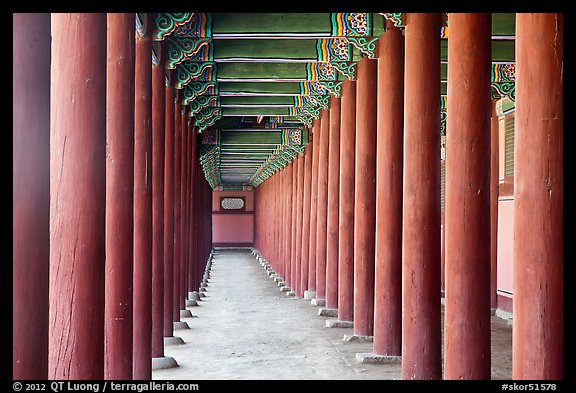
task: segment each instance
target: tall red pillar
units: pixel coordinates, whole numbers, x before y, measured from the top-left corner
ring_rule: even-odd
[[[193,171],[192,186],[192,218],[191,253],[192,263],[194,267],[194,276],[189,291],[194,292],[198,292],[203,273],[203,268],[199,256],[199,249],[200,245],[199,241],[200,231],[200,199],[199,195],[200,191],[200,181],[202,176],[203,176],[198,157],[198,138],[200,137],[196,131],[194,130],[192,160]]]
[[[163,329],[164,333],[164,337],[173,337],[173,294],[174,272],[174,164],[174,148],[175,134],[174,121],[175,117],[174,113],[175,107],[175,90],[173,82],[169,80],[165,92],[165,147],[164,170],[164,325]]]
[[[424,14],[408,13],[405,31],[404,157],[402,254],[403,258],[402,275],[402,379],[442,379],[441,342],[440,261],[440,59],[440,15],[429,13]]]
[[[182,105],[179,97],[177,97],[175,102],[174,117],[174,159],[173,163],[174,183],[174,200],[173,204],[174,208],[174,233],[173,280],[173,322],[180,322],[180,285],[181,263],[180,259],[181,255],[181,205],[180,201],[181,193],[181,170],[182,148]]]
[[[132,285],[125,285],[133,281],[134,179],[134,134],[135,20],[134,13],[109,13],[107,17],[107,57],[106,90],[107,94],[106,135],[107,144],[106,171],[106,241],[105,317],[105,364],[104,375],[106,379],[126,380],[132,379],[133,301]]]
[[[196,215],[197,217],[196,206],[197,202],[195,193],[197,192],[196,181],[197,172],[196,167],[198,144],[197,146],[198,136],[196,127],[191,126],[190,143],[190,162],[189,169],[190,173],[189,182],[190,185],[189,190],[190,194],[189,199],[189,242],[189,268],[187,284],[187,293],[197,290],[196,286],[196,282],[200,283],[202,275],[198,276],[197,262],[194,256],[196,247],[195,238],[196,238],[195,229]]]
[[[281,198],[282,196],[282,181],[283,171],[281,170],[276,172],[274,181],[275,187],[273,205],[280,208],[277,212],[276,218],[274,224],[274,240],[275,247],[273,247],[274,253],[274,258],[272,266],[276,274],[279,270],[279,265],[281,258],[281,246],[282,240],[281,235],[282,213],[282,208],[281,210],[282,202]]]
[[[375,260],[374,353],[380,355],[401,356],[402,322],[402,216],[403,159],[404,73],[404,38],[400,29],[388,24],[386,32],[379,38],[378,45],[377,125],[376,207]]]
[[[298,161],[297,157],[291,162],[292,168],[292,191],[291,218],[291,254],[289,266],[287,269],[285,278],[286,286],[290,288],[290,289],[294,288],[295,267],[296,251],[296,230],[297,224],[296,220],[297,216],[297,195],[298,173]]]
[[[51,24],[50,14],[42,13],[31,14],[13,13],[13,93],[12,174],[13,193],[12,248],[13,257],[12,274],[12,377],[16,380],[44,380],[48,378],[49,274],[50,242],[49,234],[50,202],[50,33]]]
[[[150,20],[143,20],[143,30],[137,32],[136,38],[135,113],[134,192],[134,319],[133,352],[133,379],[151,379],[152,310],[152,184],[150,180],[152,175],[152,86],[151,39],[149,31]]]
[[[491,368],[490,347],[490,132],[491,34],[491,14],[451,13],[449,17],[450,37],[448,44],[448,56],[447,127],[449,131],[446,138],[445,227],[446,242],[445,255],[445,288],[444,379],[490,379]]]
[[[327,203],[327,224],[326,273],[326,307],[336,309],[338,305],[338,245],[339,181],[340,149],[340,133],[341,99],[333,96],[330,100],[330,116],[328,164]]]
[[[311,210],[310,206],[311,196],[311,176],[313,155],[317,153],[313,151],[313,144],[308,143],[305,148],[305,153],[304,180],[303,201],[302,236],[301,267],[301,276],[300,293],[296,294],[300,297],[304,297],[304,292],[308,290],[309,257],[309,240],[312,229],[307,224],[310,220],[310,214]]]
[[[297,296],[301,296],[300,292],[301,286],[301,268],[302,234],[303,199],[304,191],[304,179],[305,155],[298,155],[298,178],[297,176],[298,183],[297,193],[296,220],[296,254],[294,270],[292,290]]]
[[[564,375],[563,350],[563,195],[563,14],[545,13],[540,14],[518,13],[516,17],[516,100],[514,161],[514,230],[513,347],[512,378],[517,379],[562,379]]]
[[[180,204],[180,253],[179,257],[180,263],[179,286],[178,302],[180,311],[185,311],[185,300],[187,296],[187,287],[186,283],[187,271],[188,239],[187,232],[188,217],[187,216],[187,201],[188,189],[187,174],[188,152],[189,148],[188,143],[189,135],[188,112],[187,108],[183,105],[181,115],[181,145],[180,149],[181,154],[180,161]]]
[[[152,67],[152,187],[152,228],[153,232],[152,245],[152,358],[158,358],[164,357],[164,268],[164,166],[165,144],[165,117],[166,107],[165,68],[163,60],[162,46],[158,46],[159,50],[156,55],[158,59]]]
[[[354,317],[353,301],[354,297],[354,233],[353,229],[354,217],[355,154],[356,112],[356,82],[347,80],[342,82],[341,97],[341,120],[340,155],[347,158],[340,161],[339,216],[339,247],[338,256],[339,260],[338,304],[338,319],[342,321],[353,321]]]
[[[316,299],[325,299],[326,293],[326,260],[327,238],[327,204],[328,198],[327,194],[328,188],[328,156],[329,144],[330,122],[330,111],[323,109],[321,113],[318,160],[318,178],[317,201],[316,250]]]
[[[283,191],[285,195],[285,208],[284,231],[284,237],[285,241],[284,250],[284,254],[282,264],[281,276],[285,282],[287,273],[289,270],[289,262],[291,258],[291,245],[292,225],[291,214],[292,200],[293,160],[285,167],[285,186]]]
[[[354,221],[354,334],[360,336],[372,336],[374,319],[374,287],[376,191],[375,185],[376,177],[376,142],[377,61],[365,58],[358,63],[357,74],[356,123],[355,180]]]
[[[106,142],[106,39],[106,14],[83,14],[53,13],[51,19],[52,52],[51,57],[50,169],[50,263],[48,379],[103,379],[104,375],[105,204]]]
[[[497,100],[493,99],[491,103],[490,149],[490,306],[493,313],[497,308],[497,265],[498,211],[499,183],[499,123],[498,116],[496,112],[496,104]]]
[[[320,130],[320,121],[316,119],[313,123],[312,143],[315,153],[312,158],[311,181],[311,188],[310,213],[309,228],[317,228],[317,211],[318,189],[318,175]],[[309,297],[311,298],[315,297],[316,285],[316,230],[311,230],[309,240],[309,264],[308,285]]]

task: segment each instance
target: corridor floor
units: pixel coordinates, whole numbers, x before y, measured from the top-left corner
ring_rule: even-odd
[[[187,322],[191,329],[174,330],[174,335],[182,338],[186,344],[165,346],[165,354],[174,358],[180,367],[153,371],[153,380],[221,380],[250,379],[254,380],[311,379],[401,379],[401,365],[385,365],[363,364],[356,360],[356,352],[372,352],[372,342],[347,342],[342,339],[345,334],[352,335],[352,328],[329,328],[325,326],[326,317],[318,315],[318,308],[311,305],[310,300],[297,299],[286,296],[248,249],[215,250],[206,295],[197,307],[189,307],[194,317],[181,319]],[[511,379],[511,357],[512,329],[504,320],[492,316],[492,379]]]

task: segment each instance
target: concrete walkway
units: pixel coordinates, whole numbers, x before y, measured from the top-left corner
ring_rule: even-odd
[[[364,364],[356,360],[356,353],[372,352],[372,344],[368,342],[345,342],[343,336],[352,334],[352,328],[326,328],[326,317],[318,315],[318,308],[311,305],[310,300],[296,299],[285,295],[249,250],[221,250],[215,252],[206,295],[197,307],[189,307],[194,317],[181,319],[188,323],[191,329],[175,330],[175,334],[185,341],[184,345],[165,346],[165,355],[175,358],[180,367],[153,371],[153,380],[176,380],[249,379],[255,380],[308,379],[401,379],[401,365],[384,365]],[[493,379],[511,379],[511,327],[503,319],[492,317],[493,357],[492,361]]]

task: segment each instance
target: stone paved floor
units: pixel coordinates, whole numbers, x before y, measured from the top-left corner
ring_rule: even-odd
[[[176,359],[180,367],[163,370],[155,370],[152,378],[156,380],[225,380],[248,379],[254,380],[317,379],[329,380],[342,379],[401,379],[401,365],[381,365],[363,364],[356,360],[356,352],[372,352],[372,343],[345,342],[342,336],[352,334],[352,328],[326,328],[325,323],[326,317],[318,315],[318,309],[308,300],[287,297],[248,250],[220,250],[215,253],[206,294],[198,307],[189,307],[195,317],[181,319],[188,323],[191,329],[175,330],[175,334],[185,341],[184,345],[165,346],[165,354]],[[511,357],[512,327],[495,315],[492,319],[492,379],[511,379]]]

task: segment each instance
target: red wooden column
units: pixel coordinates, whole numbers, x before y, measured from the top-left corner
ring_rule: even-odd
[[[152,175],[152,108],[152,84],[151,39],[149,29],[150,20],[143,20],[143,30],[137,31],[136,40],[135,111],[134,191],[134,323],[133,346],[133,379],[151,379],[152,305],[152,184],[150,180]]]
[[[328,198],[327,194],[328,188],[328,156],[329,144],[330,122],[330,112],[324,109],[321,112],[319,147],[317,205],[316,247],[316,299],[325,299],[326,293],[326,260],[327,238],[327,204]]]
[[[31,14],[13,13],[13,166],[13,199],[12,250],[13,256],[12,291],[13,297],[12,306],[12,377],[16,380],[28,379],[35,380],[44,380],[48,378],[49,270],[50,166],[50,14],[42,13]]]
[[[281,257],[280,250],[281,252],[281,235],[280,235],[282,219],[281,198],[281,191],[282,193],[281,184],[283,171],[276,172],[275,180],[275,184],[274,201],[273,206],[280,208],[277,212],[275,219],[274,230],[274,248],[273,246],[274,256],[273,263],[272,265],[275,272],[277,272],[279,268],[279,264]]]
[[[297,195],[298,173],[298,162],[296,157],[291,163],[292,167],[292,186],[291,190],[292,194],[291,213],[291,251],[290,262],[286,272],[285,282],[287,287],[291,289],[293,288],[293,279],[295,275],[296,242],[296,228],[297,208]],[[258,203],[260,203],[260,196],[258,199]]]
[[[266,206],[267,212],[266,217],[268,226],[266,236],[266,247],[267,251],[266,256],[269,263],[272,264],[274,259],[273,252],[273,240],[272,238],[274,229],[275,217],[271,217],[269,206],[274,203],[273,199],[274,195],[274,187],[273,176],[267,180],[267,195],[266,200],[268,201],[268,205]]]
[[[563,14],[546,13],[540,14],[516,13],[516,93],[514,201],[514,285],[513,354],[512,375],[513,379],[560,379],[564,378],[563,351],[563,129]]]
[[[276,241],[275,245],[276,255],[275,263],[274,267],[275,273],[278,273],[280,269],[280,265],[282,258],[282,247],[281,247],[283,240],[282,234],[283,212],[283,185],[284,171],[280,170],[277,174],[277,185],[275,206],[279,208],[277,217],[276,230]]]
[[[200,222],[199,211],[200,196],[199,198],[200,186],[200,179],[203,174],[199,163],[198,152],[199,134],[194,130],[193,142],[192,161],[193,174],[192,181],[192,208],[191,215],[192,213],[191,256],[194,271],[189,291],[193,293],[189,293],[190,298],[193,299],[194,292],[198,292],[203,274],[203,268],[199,256],[199,241],[200,231],[199,226]]]
[[[164,329],[164,338],[173,337],[173,295],[174,273],[174,170],[175,126],[174,122],[175,118],[175,90],[173,82],[169,78],[165,93],[165,148],[164,171]]]
[[[311,188],[310,213],[309,228],[317,228],[317,211],[318,189],[318,174],[320,131],[320,121],[316,119],[313,123],[312,136],[312,140],[313,150],[317,153],[312,156],[311,181]],[[309,257],[308,290],[305,294],[306,299],[316,298],[316,230],[311,230],[309,240]]]
[[[196,213],[195,232],[197,236],[195,240],[196,248],[195,253],[195,257],[197,261],[198,267],[198,279],[195,286],[194,290],[199,291],[200,279],[202,276],[204,269],[204,261],[201,260],[201,248],[200,237],[202,228],[201,227],[202,220],[201,219],[201,200],[199,194],[201,190],[202,181],[205,179],[199,159],[196,162],[197,170],[195,200],[195,209]],[[212,210],[212,205],[210,205],[209,209]]]
[[[283,269],[283,261],[285,257],[284,251],[285,237],[285,216],[286,200],[285,196],[286,184],[286,172],[285,168],[281,168],[283,169],[278,173],[279,177],[278,187],[277,204],[276,206],[280,208],[279,213],[278,219],[277,236],[277,253],[278,259],[276,263],[275,273],[281,276]]]
[[[492,99],[491,104],[490,147],[490,306],[493,314],[497,308],[497,255],[498,221],[498,207],[499,185],[499,122],[496,107],[497,99]]]
[[[188,146],[189,128],[188,119],[189,119],[187,107],[182,105],[181,119],[180,176],[180,253],[179,257],[180,263],[179,286],[178,301],[180,312],[190,313],[185,307],[185,300],[187,296],[187,287],[186,283],[187,271],[188,239],[187,234],[187,225],[188,221],[187,212],[187,197],[188,191],[187,172]]]
[[[50,266],[48,379],[103,379],[104,375],[105,204],[106,142],[106,39],[106,14],[87,13],[83,14],[53,13],[51,17],[52,52],[51,57],[50,168]]]
[[[377,61],[365,58],[358,63],[357,74],[356,126],[355,177],[354,224],[354,335],[363,336],[372,336],[374,319],[374,285],[375,231],[376,195],[375,181],[376,177],[376,129],[377,93],[376,89],[377,81]]]
[[[174,119],[174,133],[175,137],[174,142],[174,159],[173,163],[174,167],[174,231],[173,284],[173,322],[180,322],[180,298],[181,250],[181,205],[180,201],[181,189],[181,169],[182,147],[182,105],[179,97],[175,100]]]
[[[274,229],[274,242],[275,246],[273,247],[274,253],[274,257],[272,266],[275,272],[278,272],[279,268],[279,264],[281,259],[281,244],[282,240],[280,232],[281,232],[282,214],[282,203],[281,199],[282,193],[282,179],[283,171],[278,171],[275,176],[275,188],[273,206],[277,206],[277,214],[275,218]]]
[[[283,214],[282,207],[282,191],[283,171],[281,170],[275,174],[275,195],[273,205],[277,207],[277,214],[275,222],[274,235],[275,238],[274,241],[276,245],[274,248],[275,253],[274,258],[274,262],[272,266],[276,273],[279,271],[281,258],[281,250],[282,238],[281,234]]]
[[[306,224],[310,221],[311,176],[313,156],[316,153],[313,149],[313,144],[308,143],[305,148],[304,183],[304,187],[302,229],[302,240],[301,263],[301,289],[297,296],[304,297],[304,293],[308,290],[309,254],[309,242],[310,234],[312,231],[309,225]]]
[[[275,245],[277,240],[277,228],[278,218],[277,214],[270,219],[269,223],[271,226],[271,230],[269,235],[270,253],[270,266],[274,269],[276,268],[276,264],[277,258],[276,249]],[[270,179],[270,206],[277,206],[277,197],[278,193],[277,186],[278,175],[276,172]]]
[[[293,283],[292,287],[292,291],[295,292],[296,296],[300,296],[301,281],[301,262],[302,240],[302,219],[303,213],[304,177],[305,155],[298,155],[298,175],[297,179],[298,183],[297,193],[296,220],[296,254],[294,272],[292,279]]]
[[[157,61],[153,62],[152,73],[152,195],[152,228],[153,232],[152,245],[152,358],[164,358],[164,294],[165,270],[164,257],[165,253],[164,244],[165,239],[164,226],[164,216],[165,192],[164,188],[166,116],[166,98],[164,53],[162,53],[163,46],[158,45],[155,52]]]
[[[255,210],[254,219],[255,223],[254,224],[254,246],[258,251],[261,254],[263,250],[262,246],[263,246],[261,238],[262,238],[262,224],[261,224],[263,216],[262,207],[260,203],[260,199],[262,198],[263,189],[261,185],[255,189],[254,194],[254,212]]]
[[[354,295],[354,233],[353,229],[354,217],[355,158],[356,108],[356,81],[345,80],[342,84],[341,95],[341,124],[340,147],[340,159],[339,218],[339,247],[338,256],[339,260],[338,285],[338,320],[343,321],[354,321],[354,311],[353,303]]]
[[[197,265],[197,279],[194,287],[194,291],[198,292],[200,287],[200,283],[204,268],[205,263],[202,259],[202,252],[203,254],[202,245],[203,217],[202,204],[203,200],[202,195],[203,189],[204,175],[201,168],[199,160],[196,161],[197,170],[196,168],[197,174],[195,181],[195,207],[194,205],[195,213],[195,237],[194,241],[195,247],[194,255]],[[212,205],[209,206],[210,212],[212,211]]]
[[[188,112],[185,111],[182,118],[183,134],[183,141],[181,169],[181,178],[182,190],[181,201],[182,217],[181,226],[182,236],[181,262],[180,291],[180,305],[181,313],[186,310],[185,305],[185,301],[187,297],[187,280],[189,272],[189,235],[188,231],[189,223],[189,171],[188,173],[190,154],[190,137],[191,127],[189,120]]]
[[[189,190],[190,194],[189,199],[190,208],[189,213],[189,239],[190,243],[189,248],[189,268],[187,288],[187,297],[193,291],[198,289],[199,284],[201,280],[202,275],[198,276],[198,263],[195,257],[196,241],[195,243],[196,235],[195,231],[196,215],[197,215],[196,208],[197,203],[195,193],[197,192],[196,185],[196,178],[197,174],[196,167],[198,144],[197,146],[198,134],[195,126],[191,126],[190,145],[190,163],[189,168],[190,172],[189,183],[190,185]]]
[[[107,150],[106,165],[106,242],[105,317],[105,359],[104,378],[120,380],[132,379],[133,331],[133,300],[132,285],[125,285],[133,280],[134,181],[134,126],[135,62],[135,17],[133,13],[109,13],[107,18],[106,129]]]
[[[330,114],[329,141],[328,164],[327,203],[327,238],[326,261],[326,307],[334,309],[338,308],[338,246],[339,180],[340,150],[340,133],[341,99],[333,96],[330,100]]]
[[[445,250],[445,286],[444,379],[490,379],[491,368],[490,349],[490,128],[491,38],[491,14],[451,13],[449,17],[450,37],[448,44],[448,63],[447,118],[446,159]]]
[[[407,17],[405,32],[404,160],[404,171],[402,253],[403,258],[402,277],[402,379],[442,379],[441,351],[440,268],[440,125],[440,42],[439,35],[440,15],[429,13],[424,14],[410,13]]]
[[[378,355],[401,356],[402,300],[402,173],[403,164],[404,68],[404,38],[400,29],[387,24],[387,30],[378,40],[377,130],[376,206],[375,275],[374,332],[374,353]]]
[[[285,208],[284,233],[285,242],[283,262],[282,267],[281,276],[285,282],[290,268],[289,262],[291,258],[291,248],[292,226],[292,198],[293,176],[293,167],[294,169],[293,160],[286,166],[285,173],[286,183],[283,191],[285,195],[285,201],[286,199]]]

